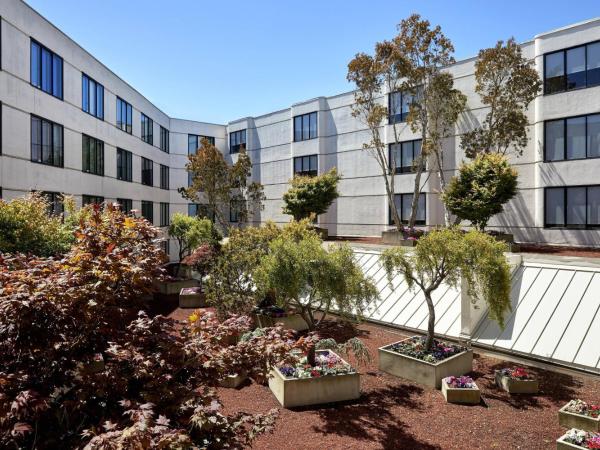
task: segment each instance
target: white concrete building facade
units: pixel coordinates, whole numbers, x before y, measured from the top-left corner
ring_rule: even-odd
[[[243,118],[221,125],[171,118],[21,0],[5,0],[0,3],[0,91],[1,115],[0,178],[1,197],[7,200],[34,190],[74,195],[78,203],[119,200],[129,208],[139,209],[158,226],[165,226],[173,212],[195,213],[195,209],[176,190],[189,182],[185,168],[188,152],[197,149],[199,136],[211,137],[230,162],[235,160],[238,147],[244,143],[253,162],[253,178],[265,185],[265,208],[253,217],[256,224],[270,220],[283,224],[291,219],[282,213],[282,196],[295,173],[322,173],[335,166],[342,175],[339,199],[317,220],[335,236],[377,236],[390,227],[388,201],[377,163],[362,145],[370,139],[365,125],[351,115],[353,92],[305,101],[266,115]],[[589,246],[600,246],[600,47],[600,18],[539,35],[522,45],[524,55],[534,61],[546,88],[529,107],[529,143],[522,156],[511,158],[519,173],[519,195],[490,223],[490,228],[512,232],[518,242]],[[448,68],[455,78],[455,85],[467,96],[469,112],[457,123],[456,135],[446,141],[446,169],[450,177],[465,158],[460,145],[460,134],[481,122],[486,112],[474,90],[474,58],[461,61]],[[429,226],[444,222],[436,176],[430,176],[425,184],[419,219]],[[408,171],[395,175],[398,205],[409,204],[415,176]],[[419,149],[419,136],[400,123],[401,154],[406,156],[408,168],[411,154]],[[384,136],[393,143],[392,126],[384,125]],[[380,98],[387,105],[389,94]]]

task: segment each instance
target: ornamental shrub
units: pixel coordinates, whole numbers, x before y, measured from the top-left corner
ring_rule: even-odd
[[[145,220],[126,216],[109,205],[104,209],[87,206],[75,233],[75,245],[62,259],[6,254],[0,256],[0,433],[0,448],[29,448],[46,449],[69,448],[107,449],[130,448],[246,448],[256,435],[269,429],[275,417],[274,410],[260,415],[224,414],[214,386],[225,376],[243,372],[260,381],[264,380],[269,367],[287,360],[291,349],[304,346],[290,339],[289,333],[279,328],[270,329],[244,343],[227,346],[225,337],[249,331],[250,319],[236,316],[220,324],[210,315],[193,314],[186,326],[161,316],[151,317],[140,309],[140,297],[150,291],[153,279],[161,277],[164,254],[159,245],[159,231]]]
[[[0,253],[29,253],[39,256],[48,256],[57,255],[67,252],[74,240],[71,229],[67,226],[63,225],[61,216],[53,215],[49,213],[50,204],[44,195],[40,193],[32,193],[24,197],[16,198],[7,202],[0,199]]]
[[[470,221],[474,227],[482,231],[484,230],[491,217],[503,211],[504,205],[517,194],[518,173],[509,163],[505,156],[495,153],[478,155],[473,161],[461,165],[458,175],[452,178],[443,194],[442,199],[449,211],[460,219]]]
[[[222,238],[212,222],[208,219],[195,216],[190,216],[180,213],[175,213],[171,218],[171,222],[168,231],[169,235],[177,240],[179,249],[178,253],[179,261],[182,261],[184,257],[188,255],[195,249],[204,243],[212,245],[216,245]]]
[[[291,187],[283,196],[284,204],[283,213],[291,215],[297,221],[319,215],[325,213],[333,202],[339,195],[337,188],[337,184],[341,178],[338,174],[336,168],[332,168],[331,170],[323,174],[316,176],[295,176],[291,181]]]

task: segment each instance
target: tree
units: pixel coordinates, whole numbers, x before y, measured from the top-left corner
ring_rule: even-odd
[[[225,337],[249,332],[252,321],[247,317],[233,317],[220,323],[209,314],[194,313],[186,324],[160,316],[151,317],[142,309],[141,298],[151,290],[153,279],[161,277],[164,254],[158,244],[160,231],[145,220],[126,216],[111,206],[104,208],[87,206],[75,233],[76,242],[62,260],[4,253],[0,259],[0,448],[64,448],[112,449],[131,448],[248,448],[255,436],[269,429],[276,417],[276,410],[256,415],[242,413],[228,414],[223,411],[216,387],[220,380],[233,373],[243,373],[260,382],[264,381],[271,367],[293,359],[290,350],[297,348],[305,352],[304,342],[294,342],[289,331],[274,327],[237,344],[229,345]]]
[[[17,252],[31,253],[40,256],[48,256],[57,255],[67,252],[74,241],[73,229],[62,223],[62,217],[48,213],[50,206],[45,196],[40,193],[32,193],[24,197],[16,198],[8,202],[0,200],[0,252],[12,253]]]
[[[261,208],[264,200],[263,186],[257,182],[250,182],[252,166],[251,161],[245,149],[241,149],[235,163],[231,166],[227,164],[222,153],[204,137],[200,147],[195,154],[189,155],[189,161],[185,168],[192,176],[192,184],[186,188],[178,188],[183,197],[196,203],[204,203],[207,207],[207,213],[213,221],[217,221],[225,228],[228,223],[224,212],[230,208],[235,208],[241,222],[247,221],[253,211]]]
[[[196,216],[191,217],[181,213],[176,213],[172,216],[168,231],[169,235],[177,240],[179,249],[178,252],[178,259],[181,261],[195,249],[204,243],[215,245],[222,239],[210,220],[201,218]]]
[[[415,180],[409,227],[414,227],[421,188],[421,180],[427,159],[432,155],[442,190],[445,186],[443,148],[442,141],[453,132],[455,123],[466,106],[466,97],[453,86],[453,78],[441,69],[455,62],[452,56],[454,49],[449,39],[444,36],[439,26],[432,29],[429,22],[421,19],[420,15],[414,14],[398,25],[398,35],[391,40],[377,43],[374,57],[360,52],[349,64],[347,79],[355,83],[357,87],[354,95],[353,116],[361,118],[371,132],[371,140],[362,147],[371,151],[381,169],[392,217],[399,231],[403,228],[394,200],[394,188],[395,160],[389,161],[387,146],[381,136],[381,124],[390,113],[379,99],[384,92],[401,92],[411,98],[408,115],[406,120],[413,132],[420,132],[422,140],[421,152],[414,164]],[[400,142],[396,121],[392,120],[395,143]],[[448,214],[445,221],[449,222]]]
[[[506,43],[499,41],[495,47],[481,50],[475,65],[476,91],[480,96],[482,103],[490,108],[481,126],[464,134],[461,139],[461,144],[467,156],[472,158],[479,153],[494,153],[506,154],[511,151],[520,156],[528,141],[527,133],[528,121],[525,113],[529,105],[541,90],[542,83],[533,62],[523,57],[521,48],[512,37]]]
[[[253,278],[258,289],[262,293],[273,292],[277,304],[284,309],[291,307],[298,309],[312,330],[332,310],[342,317],[361,317],[368,303],[376,298],[377,292],[371,281],[367,279],[355,261],[352,249],[346,245],[332,247],[325,249],[317,233],[311,230],[306,230],[300,239],[294,239],[283,233],[269,244],[269,252],[261,259],[260,264],[254,273]],[[323,313],[318,323],[313,316],[317,310]],[[305,222],[299,226],[306,227],[309,223]]]
[[[296,176],[291,181],[291,188],[282,196],[285,203],[283,210],[284,214],[289,214],[297,221],[304,219],[309,218],[313,215],[317,216],[326,212],[335,199],[339,196],[337,189],[337,184],[341,178],[338,174],[336,168],[332,168],[331,170],[325,173],[314,177],[306,176]]]
[[[518,180],[518,173],[509,163],[505,156],[495,153],[483,153],[476,156],[473,161],[461,165],[458,175],[452,178],[446,190],[441,197],[449,211],[460,219],[469,221],[482,232],[492,216],[503,211],[503,206],[517,194]]]
[[[432,294],[443,283],[456,288],[461,282],[466,283],[469,294],[474,301],[483,300],[489,306],[489,317],[504,327],[504,313],[510,309],[510,291],[511,287],[510,268],[503,253],[506,249],[506,245],[490,236],[475,230],[465,233],[456,228],[445,228],[432,231],[419,240],[419,244],[411,251],[398,247],[387,250],[382,254],[382,261],[390,283],[396,274],[404,277],[410,289],[417,287],[423,292],[427,304],[429,315],[427,334],[426,349],[431,351],[435,330],[435,311]]]

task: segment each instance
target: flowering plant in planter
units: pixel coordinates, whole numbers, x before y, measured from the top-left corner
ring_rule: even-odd
[[[532,380],[535,378],[527,370],[521,367],[513,368],[505,368],[500,370],[499,372],[502,377],[507,377],[512,379],[521,380]]]
[[[461,376],[459,377],[451,376],[444,379],[445,383],[452,388],[469,389],[473,389],[475,386],[474,380],[468,376]]]
[[[594,418],[600,417],[600,405],[593,404],[589,404],[579,399],[575,399],[570,401],[565,407],[564,410],[572,413],[587,416]]]
[[[465,351],[467,348],[457,345],[444,342],[434,339],[431,350],[427,350],[427,338],[418,336],[415,336],[411,338],[391,345],[388,349],[398,353],[431,363],[436,363],[455,355]]]
[[[415,227],[412,227],[408,228],[404,228],[402,229],[403,239],[412,240],[417,240],[425,234],[424,230],[413,228]]]
[[[313,378],[331,375],[343,375],[357,372],[354,368],[344,361],[338,356],[328,350],[320,350],[316,352],[314,365],[309,364],[307,355],[299,359],[298,363],[294,365],[288,364],[279,368],[279,371],[288,378]]]
[[[583,431],[583,430],[572,429],[566,433],[562,439],[566,442],[575,445],[588,449],[600,449],[600,434],[596,433]]]

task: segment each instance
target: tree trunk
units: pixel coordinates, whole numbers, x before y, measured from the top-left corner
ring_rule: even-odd
[[[435,310],[433,301],[431,297],[431,293],[428,289],[424,292],[426,301],[428,308],[429,313],[428,326],[428,331],[426,345],[426,350],[431,350],[433,346],[434,337],[435,317]]]
[[[316,365],[316,352],[315,345],[311,344],[308,350],[307,355],[307,362],[311,367],[315,367]]]
[[[409,229],[413,228],[415,224],[419,197],[421,193],[421,187],[420,187],[422,172],[423,174],[424,163],[425,157],[421,154],[415,175],[415,180],[414,184],[413,197],[411,205],[411,213],[408,224]]]

